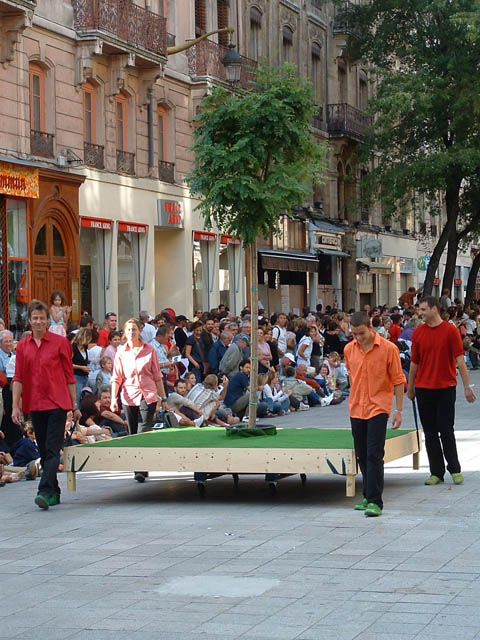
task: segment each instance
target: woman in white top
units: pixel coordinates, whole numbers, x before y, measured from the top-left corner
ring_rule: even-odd
[[[313,341],[318,342],[319,340],[318,328],[314,325],[313,325],[308,328],[306,335],[302,337],[298,345],[297,350],[297,365],[304,364],[308,367],[310,366],[310,360],[312,352],[313,346]]]
[[[268,409],[271,413],[282,415],[285,413],[289,412],[290,404],[289,394],[282,389],[279,380],[279,375],[277,371],[270,371],[268,375],[266,384],[264,385],[263,392]]]

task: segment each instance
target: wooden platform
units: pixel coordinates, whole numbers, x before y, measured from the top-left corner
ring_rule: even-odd
[[[277,435],[251,438],[227,437],[224,430],[213,427],[202,429],[186,429],[157,431],[118,438],[111,441],[65,448],[64,456],[68,490],[76,491],[76,472],[104,470],[104,471],[197,472],[208,474],[304,474],[324,473],[343,475],[346,479],[346,496],[355,496],[355,477],[358,471],[350,429],[279,429]],[[384,462],[389,462],[413,454],[413,469],[419,469],[420,440],[415,431],[387,431]]]

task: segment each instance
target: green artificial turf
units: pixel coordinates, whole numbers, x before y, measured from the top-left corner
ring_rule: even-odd
[[[196,428],[191,428],[168,429],[134,435],[118,439],[82,445],[84,447],[131,447],[200,448],[248,448],[309,449],[354,449],[353,440],[350,429],[326,429],[304,428],[294,429],[290,428],[278,429],[276,435],[260,437],[245,438],[227,437],[225,429],[221,427],[212,427]],[[408,433],[406,430],[387,430],[387,439],[395,437]]]

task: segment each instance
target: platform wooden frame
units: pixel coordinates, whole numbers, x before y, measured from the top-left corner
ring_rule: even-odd
[[[269,473],[290,474],[330,473],[346,476],[346,495],[352,498],[355,494],[355,477],[358,472],[354,449],[299,449],[259,448],[204,448],[128,447],[99,447],[77,446],[65,448],[64,457],[67,474],[67,487],[69,491],[76,491],[76,474],[81,471],[131,471],[140,470],[154,472],[198,472],[234,474],[265,474]],[[384,462],[387,463],[409,455],[413,455],[413,469],[419,469],[420,440],[415,430],[386,440]]]

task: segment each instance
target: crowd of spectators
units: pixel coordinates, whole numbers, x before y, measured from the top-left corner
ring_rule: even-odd
[[[349,394],[348,374],[343,359],[343,348],[352,338],[349,320],[351,313],[320,305],[315,310],[305,307],[301,316],[282,312],[267,317],[264,310],[260,310],[258,320],[258,389],[250,389],[251,349],[251,312],[245,307],[239,316],[234,316],[223,304],[207,312],[197,309],[192,320],[167,308],[154,317],[145,310],[139,313],[140,339],[153,346],[163,378],[166,399],[159,398],[153,428],[214,425],[229,426],[248,419],[249,395],[255,392],[258,418],[281,416],[294,411],[302,411],[341,403]],[[72,344],[77,400],[82,414],[75,419],[69,413],[65,427],[65,447],[129,435],[123,406],[112,412],[111,381],[117,350],[124,349],[125,337],[117,325],[117,314],[108,312],[101,327],[85,312],[78,325],[67,321],[71,309],[62,306],[64,299],[62,292],[53,292],[51,302],[51,331],[64,333]],[[0,331],[0,385],[2,389],[3,416],[0,433],[0,485],[25,478],[32,479],[42,472],[33,429],[27,418],[22,428],[11,421],[12,399],[10,386],[15,369],[15,343],[10,332],[4,329]],[[408,380],[412,333],[421,323],[415,298],[421,293],[411,287],[399,300],[399,306],[364,307],[371,319],[371,326],[384,338],[398,346],[404,371]],[[467,367],[478,369],[480,342],[479,308],[475,303],[465,308],[457,301],[452,302],[446,289],[441,298],[442,318],[456,326],[462,337]]]

